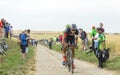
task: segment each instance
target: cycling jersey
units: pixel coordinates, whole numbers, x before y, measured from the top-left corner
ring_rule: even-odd
[[[2,28],[2,21],[0,19],[0,28]]]
[[[78,35],[79,33],[78,29],[76,29],[74,35],[71,31],[69,27],[64,33],[64,38],[65,36],[64,40],[68,43],[70,40],[70,44],[75,44],[75,35]]]

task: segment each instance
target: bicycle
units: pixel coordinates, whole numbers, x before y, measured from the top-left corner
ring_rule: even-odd
[[[73,56],[71,47],[75,45],[73,44],[68,44],[67,48],[66,51],[67,49],[66,56],[67,62],[66,60],[65,67],[69,66],[68,67],[68,71],[72,73],[73,75],[74,71],[73,66],[74,59],[73,61]]]
[[[5,39],[0,39],[0,54],[2,55],[6,54],[7,49],[8,51],[8,46],[5,41]]]
[[[0,43],[0,54],[2,55],[6,53],[3,47],[2,43]]]
[[[6,52],[8,50],[8,46],[4,40],[2,43],[1,41],[1,45]]]

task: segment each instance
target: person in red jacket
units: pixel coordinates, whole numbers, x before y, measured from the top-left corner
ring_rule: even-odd
[[[2,32],[3,34],[2,30],[3,26],[2,25],[2,20],[0,20],[0,39],[2,36]]]
[[[62,42],[62,37],[64,36],[60,35],[59,36],[59,40],[61,44]]]

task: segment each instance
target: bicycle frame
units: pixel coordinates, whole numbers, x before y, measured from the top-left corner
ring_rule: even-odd
[[[75,46],[71,44],[68,44],[66,55],[67,61],[68,62],[64,65],[67,67],[68,66],[69,73],[70,72],[73,74],[74,73],[73,68],[73,60],[74,62],[73,57],[72,50],[72,46]]]

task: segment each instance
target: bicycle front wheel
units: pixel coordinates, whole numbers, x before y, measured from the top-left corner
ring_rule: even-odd
[[[74,73],[73,66],[73,57],[72,50],[70,50],[70,68],[72,75]]]
[[[71,70],[70,65],[71,67],[70,62],[70,49],[67,53],[67,61],[68,69],[69,73]]]

